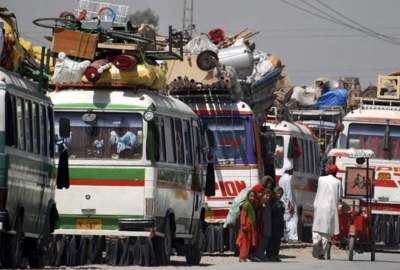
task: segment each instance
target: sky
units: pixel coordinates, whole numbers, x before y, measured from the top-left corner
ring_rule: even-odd
[[[194,0],[194,22],[198,33],[202,33],[214,28],[222,28],[228,33],[235,33],[246,27],[260,32],[254,39],[258,49],[277,55],[281,58],[285,66],[285,70],[294,84],[308,85],[317,77],[327,77],[335,80],[340,76],[353,76],[360,77],[363,87],[376,83],[378,75],[400,70],[400,22],[399,18],[400,0]],[[56,17],[63,11],[73,11],[78,5],[78,0],[0,0],[0,6],[5,6],[10,10],[16,13],[21,34],[36,43],[43,43],[43,36],[50,33],[32,24],[33,19],[44,17]],[[128,5],[130,13],[147,8],[152,8],[160,18],[160,32],[166,32],[169,24],[177,28],[182,28],[183,0],[106,0],[115,4]],[[376,33],[367,35],[359,30],[363,26],[371,29]],[[347,27],[343,25],[343,18],[339,14],[349,17],[352,21],[345,20]],[[327,5],[339,13],[334,13],[326,8],[323,4]],[[339,24],[331,22],[340,20]],[[381,39],[376,38],[377,34]]]

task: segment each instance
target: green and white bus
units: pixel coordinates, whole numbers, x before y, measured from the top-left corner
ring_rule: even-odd
[[[204,191],[206,182],[204,168],[202,164],[205,143],[198,116],[185,104],[175,98],[144,90],[127,91],[94,89],[71,89],[52,92],[49,95],[55,106],[55,124],[61,119],[68,118],[71,124],[71,135],[65,142],[69,152],[69,172],[72,186],[67,190],[58,190],[55,195],[60,217],[59,228],[55,232],[55,246],[53,255],[55,264],[75,265],[80,263],[139,264],[146,265],[168,263],[173,247],[180,254],[185,255],[189,264],[199,264],[201,256],[201,242],[202,229],[201,225],[204,220]],[[86,254],[84,259],[73,254]]]
[[[50,99],[42,92],[38,91],[37,85],[28,80],[22,78],[17,74],[0,68],[0,242],[0,254],[1,268],[15,268],[29,264],[31,268],[42,267],[44,263],[44,246],[49,234],[54,230],[58,215],[54,198],[56,185],[56,168],[54,164],[54,136],[53,113]]]

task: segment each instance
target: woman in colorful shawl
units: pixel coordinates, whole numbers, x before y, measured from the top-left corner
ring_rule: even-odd
[[[274,190],[274,198],[270,201],[271,209],[271,215],[272,219],[271,228],[272,229],[271,236],[267,242],[267,256],[269,260],[280,262],[279,254],[281,242],[281,238],[283,237],[284,233],[285,225],[284,216],[285,210],[285,206],[281,199],[283,195],[283,189],[277,185]]]
[[[246,201],[242,204],[240,214],[240,227],[236,243],[239,249],[239,262],[246,262],[250,252],[250,249],[256,247],[256,217],[254,205],[255,201],[255,192],[250,191],[247,196]]]

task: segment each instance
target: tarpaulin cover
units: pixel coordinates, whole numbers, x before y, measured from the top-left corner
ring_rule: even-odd
[[[193,54],[198,54],[204,51],[209,50],[218,53],[218,47],[210,41],[210,40],[207,35],[201,35],[194,38],[187,43],[184,47],[184,51]]]
[[[318,100],[317,105],[316,103],[316,108],[330,107],[339,106],[343,106],[347,104],[347,90],[345,89],[338,88],[336,89],[332,89],[326,93],[321,96]]]

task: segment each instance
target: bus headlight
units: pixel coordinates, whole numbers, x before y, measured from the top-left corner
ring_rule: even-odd
[[[154,118],[154,112],[152,111],[147,111],[143,114],[145,115],[143,116],[145,120],[146,121],[148,122],[153,120]]]

